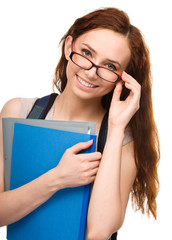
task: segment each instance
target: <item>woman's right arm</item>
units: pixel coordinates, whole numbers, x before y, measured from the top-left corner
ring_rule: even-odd
[[[0,157],[0,226],[6,225],[14,222],[20,219],[35,209],[39,206],[54,194],[59,188],[58,184],[57,175],[54,169],[53,169],[40,177],[25,185],[21,187],[11,191],[4,191],[4,163],[3,159],[2,130],[2,121],[1,121],[3,117],[14,117],[18,118],[20,111],[20,99],[13,99],[6,103],[1,112],[0,117]]]
[[[57,166],[29,183],[22,186],[16,189],[8,191],[4,191],[4,170],[2,134],[2,121],[1,121],[3,117],[13,117],[18,118],[20,114],[21,99],[13,99],[6,103],[1,112],[0,117],[0,226],[8,225],[22,218],[31,212],[42,204],[46,201],[55,193],[62,188],[71,187],[87,184],[94,181],[98,168],[101,156],[101,153],[77,154],[78,152],[91,146],[92,142],[80,143],[75,145],[71,148],[66,151],[63,156],[60,162]]]

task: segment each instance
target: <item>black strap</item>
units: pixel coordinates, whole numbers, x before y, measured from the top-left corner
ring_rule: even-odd
[[[101,125],[99,133],[98,142],[98,152],[99,150],[102,154],[103,152],[107,136],[108,124],[108,116],[109,112],[107,110],[106,114],[105,114],[103,119]]]
[[[27,118],[32,119],[45,119],[46,116],[53,104],[55,100],[58,95],[59,94],[53,93],[49,95],[41,98],[37,99],[32,108],[30,112],[27,117]]]
[[[110,239],[111,240],[117,240],[117,232],[113,233]]]

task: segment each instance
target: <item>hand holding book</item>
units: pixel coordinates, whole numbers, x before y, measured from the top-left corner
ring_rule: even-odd
[[[78,153],[88,148],[94,143],[91,139],[90,141],[86,142],[81,142],[67,149],[63,155],[59,163],[56,168],[58,175],[61,180],[61,184],[62,184],[61,188],[74,187],[75,187],[88,184],[94,181],[95,177],[97,173],[101,158],[101,153],[99,152],[87,153]]]

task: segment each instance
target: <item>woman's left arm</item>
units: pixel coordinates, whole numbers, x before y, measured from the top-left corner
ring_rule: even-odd
[[[129,197],[130,192],[137,173],[134,156],[134,144],[131,142],[124,146],[122,146],[125,128],[132,117],[139,108],[139,105],[141,88],[137,81],[124,72],[122,76],[125,85],[131,92],[125,101],[120,101],[120,97],[122,89],[122,84],[120,81],[116,86],[113,96],[109,112],[108,129],[107,139],[98,172],[94,183],[89,205],[87,221],[88,229],[88,240],[96,239],[106,240],[110,237],[112,233],[117,231],[122,226]]]

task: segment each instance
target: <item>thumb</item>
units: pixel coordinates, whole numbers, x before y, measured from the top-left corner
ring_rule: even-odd
[[[73,154],[76,154],[81,151],[88,148],[93,144],[93,140],[91,140],[87,142],[81,142],[77,144],[76,144],[67,150],[69,151]]]

